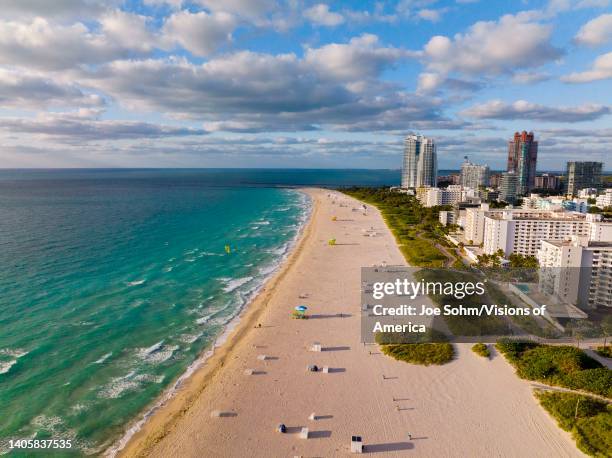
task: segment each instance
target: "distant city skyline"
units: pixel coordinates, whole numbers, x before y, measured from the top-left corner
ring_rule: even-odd
[[[402,168],[403,137],[414,131],[436,140],[438,169],[459,169],[464,156],[493,170],[506,170],[507,143],[516,131],[534,131],[538,142],[538,171],[564,171],[566,162],[577,159],[604,162],[603,171],[612,171],[612,0],[518,0],[504,3],[481,0],[390,0],[381,2],[252,0],[30,0],[4,0],[0,22],[0,168],[37,167],[197,167]]]

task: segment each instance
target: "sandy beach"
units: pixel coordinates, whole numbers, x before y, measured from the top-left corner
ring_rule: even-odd
[[[396,361],[382,355],[374,345],[364,346],[360,341],[360,267],[383,263],[406,265],[394,239],[377,210],[370,208],[366,215],[351,209],[361,204],[341,194],[317,189],[306,189],[314,203],[312,216],[291,256],[247,310],[225,344],[186,383],[173,399],[157,411],[121,452],[125,456],[235,457],[348,456],[351,435],[361,435],[368,453],[387,456],[449,457],[453,456],[554,457],[582,456],[567,433],[562,431],[534,399],[531,383],[518,378],[509,364],[496,353],[490,361],[473,354],[468,344],[456,345],[457,358],[444,366],[423,367]],[[309,306],[310,320],[291,319],[293,306],[304,303]],[[306,371],[309,364],[330,367],[330,373]],[[233,412],[232,416],[211,419],[212,411]],[[308,426],[311,438],[301,439],[297,431]],[[377,237],[363,237],[363,230],[375,227]],[[322,352],[312,352],[308,349],[313,342],[321,342]],[[279,422],[288,426],[288,434],[275,432]],[[327,240],[335,236],[338,245],[328,246]],[[255,374],[245,375],[245,369],[253,369]],[[267,355],[269,359],[259,360],[258,355]],[[308,420],[313,412],[318,419]]]

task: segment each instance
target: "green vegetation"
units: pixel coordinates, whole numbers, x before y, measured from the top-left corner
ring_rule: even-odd
[[[395,359],[415,364],[426,365],[436,364],[441,365],[451,361],[454,356],[454,349],[444,334],[434,329],[430,329],[425,333],[421,334],[405,333],[386,333],[382,332],[376,333],[376,341],[380,346],[383,353]]]
[[[529,256],[518,254],[513,253],[507,258],[510,262],[510,268],[522,268],[539,269],[539,264],[537,258],[534,256]]]
[[[390,190],[386,188],[350,188],[341,190],[350,196],[377,207],[381,212],[386,222],[397,241],[400,249],[408,263],[413,266],[430,267],[442,267],[454,262],[458,259],[451,255],[452,259],[443,252],[441,247],[450,247],[444,236],[450,231],[439,222],[439,211],[447,207],[437,207],[427,208],[422,206],[414,196]]]
[[[453,359],[454,351],[450,343],[445,342],[441,343],[421,343],[401,344],[381,345],[381,349],[384,354],[393,357],[394,359],[404,361],[410,363],[424,365],[441,365],[449,362]]]
[[[503,339],[496,344],[497,349],[515,366],[519,377],[529,380],[538,381],[550,385],[554,385],[576,390],[580,390],[612,398],[612,370],[605,368],[597,361],[589,357],[580,349],[569,346],[552,346],[539,344],[534,342]]]
[[[561,428],[571,433],[579,449],[589,455],[596,457],[612,457],[612,405],[590,397],[570,393],[550,392],[537,392],[536,395],[542,405],[557,421]]]
[[[490,357],[490,350],[486,344],[482,343],[477,343],[472,346],[472,351],[477,354],[483,357],[488,358]]]
[[[605,346],[600,346],[596,348],[595,352],[599,355],[603,357],[610,358],[612,358],[612,346],[607,345]]]
[[[456,336],[475,336],[508,335],[510,331],[509,325],[502,317],[493,315],[472,316],[460,315],[454,316],[444,315],[443,318],[451,332]],[[483,295],[467,296],[461,299],[449,294],[429,294],[433,302],[441,308],[448,304],[452,309],[461,307],[479,309],[482,304],[510,304],[509,301],[497,302],[490,295],[494,289],[498,295],[505,297],[493,284],[489,282]],[[483,280],[477,274],[466,271],[455,271],[447,269],[423,269],[415,274],[416,279],[428,282],[436,282],[457,284],[467,282],[476,283]]]

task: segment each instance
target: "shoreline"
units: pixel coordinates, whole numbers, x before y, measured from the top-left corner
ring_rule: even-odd
[[[302,225],[283,256],[274,272],[262,284],[245,303],[235,317],[228,322],[209,348],[204,350],[187,368],[174,383],[160,394],[151,406],[134,421],[128,424],[122,436],[102,452],[104,457],[127,456],[146,456],[148,451],[164,438],[210,384],[250,330],[266,308],[272,296],[272,290],[281,281],[300,254],[311,232],[311,227],[318,209],[318,204],[307,191],[311,188],[294,187],[295,190],[305,195],[310,201],[306,209]]]
[[[308,188],[314,207],[308,225],[292,256],[262,294],[258,307],[251,308],[246,325],[235,331],[212,370],[191,379],[190,389],[172,404],[175,408],[157,412],[140,435],[128,444],[121,456],[181,457],[220,456],[344,456],[349,453],[349,437],[361,435],[369,453],[400,457],[410,450],[423,457],[454,456],[459,447],[463,454],[477,457],[514,455],[574,457],[583,456],[572,440],[536,402],[530,384],[518,378],[504,358],[494,357],[486,362],[465,344],[456,344],[457,357],[443,366],[418,366],[391,359],[361,342],[360,294],[361,268],[366,265],[406,265],[402,253],[378,209],[372,208],[362,214],[359,201],[338,192]],[[291,309],[306,294],[309,320],[291,320]],[[298,438],[301,428],[309,428],[309,441]],[[280,423],[287,425],[287,434],[279,434],[275,429]],[[329,370],[315,373],[307,369],[314,364]],[[232,413],[221,419],[214,415],[218,411]],[[377,236],[364,237],[366,232],[375,228]],[[339,240],[332,248],[328,243],[330,237]],[[321,351],[312,350],[313,342],[319,343]]]

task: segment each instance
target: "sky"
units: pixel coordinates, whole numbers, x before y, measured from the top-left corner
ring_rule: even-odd
[[[436,139],[439,169],[457,169],[465,157],[499,170],[505,166],[507,142],[515,131],[533,131],[539,143],[538,170],[563,170],[567,160],[603,161],[605,170],[612,170],[612,0],[425,0],[320,2],[303,0],[0,0],[0,168],[46,167],[256,167],[353,168],[400,168],[403,136],[417,132]]]

